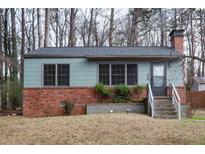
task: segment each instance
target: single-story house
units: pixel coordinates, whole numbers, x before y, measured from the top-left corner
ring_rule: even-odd
[[[171,47],[91,47],[79,47],[57,48],[56,47],[40,48],[28,53],[24,57],[24,88],[23,93],[24,97],[23,104],[23,114],[26,116],[43,116],[48,112],[52,115],[63,115],[64,111],[58,103],[64,100],[69,100],[76,103],[74,109],[73,114],[84,114],[86,104],[92,103],[96,103],[96,98],[95,85],[99,82],[109,86],[113,86],[119,84],[125,84],[130,86],[138,84],[139,85],[146,85],[150,83],[152,90],[154,96],[167,96],[169,93],[169,87],[170,83],[174,84],[181,99],[181,103],[186,103],[185,95],[185,88],[183,80],[183,73],[180,56],[183,54],[183,35],[184,30],[174,30],[170,33],[171,41]]]
[[[191,91],[205,91],[205,77],[193,77],[193,83],[191,89]]]

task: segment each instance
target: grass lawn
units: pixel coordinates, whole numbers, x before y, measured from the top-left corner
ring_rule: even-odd
[[[53,117],[43,118],[28,118],[15,116],[13,117],[0,117],[0,144],[205,144],[205,122],[187,121],[170,120],[154,119],[145,115],[133,114],[125,115],[127,114],[100,114],[96,115],[68,116]]]
[[[205,120],[205,116],[194,116],[190,119],[195,120]]]

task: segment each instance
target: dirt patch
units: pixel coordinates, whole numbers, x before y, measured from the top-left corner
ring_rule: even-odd
[[[99,114],[97,115],[67,116],[42,118],[9,117],[0,117],[0,144],[205,144],[205,123],[203,122],[184,121],[172,120],[168,120],[154,119],[145,115],[135,114]]]
[[[21,110],[17,110],[19,111],[0,111],[0,116],[10,116],[23,115],[23,111]]]

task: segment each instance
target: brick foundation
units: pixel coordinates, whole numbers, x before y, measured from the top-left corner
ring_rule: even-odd
[[[60,107],[60,102],[66,100],[71,101],[75,103],[74,108],[71,114],[73,115],[80,114],[85,114],[85,104],[92,103],[96,103],[96,93],[94,89],[92,88],[86,88],[82,87],[84,88],[25,88],[23,92],[24,96],[23,105],[23,115],[25,116],[32,117],[53,116],[61,115],[65,115],[65,111],[64,109]]]
[[[34,117],[53,116],[66,115],[65,111],[64,109],[60,107],[60,102],[65,100],[70,101],[75,103],[73,111],[70,113],[73,115],[78,115],[85,114],[86,108],[85,108],[87,103],[88,104],[99,102],[99,99],[94,88],[92,87],[71,87],[67,88],[25,88],[23,92],[24,96],[23,105],[23,115],[29,117]],[[186,92],[185,87],[176,87],[177,90],[181,99],[181,103],[185,103],[186,101]],[[146,89],[142,93],[138,94],[136,93],[132,94],[132,96],[136,102],[141,99],[146,98],[147,94]],[[167,93],[169,96],[169,88],[167,88]]]
[[[73,115],[78,115],[85,114],[86,108],[86,104],[99,102],[99,98],[94,88],[92,87],[71,87],[67,88],[25,88],[23,92],[24,96],[23,109],[23,115],[29,117],[36,117],[51,116],[55,116],[64,115],[66,114],[64,109],[60,107],[60,102],[64,101],[65,100],[70,101],[75,103],[73,110],[71,113]],[[135,101],[141,100],[147,96],[146,91],[145,89],[142,93],[133,95]]]
[[[176,89],[178,93],[181,100],[182,105],[183,104],[186,104],[187,103],[186,100],[186,88],[182,86],[180,87],[176,87]],[[167,89],[167,95],[170,96],[170,90],[168,86]]]

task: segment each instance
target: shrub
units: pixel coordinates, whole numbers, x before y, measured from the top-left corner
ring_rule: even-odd
[[[16,108],[20,108],[22,107],[22,103],[23,97],[22,98],[23,90],[23,86],[21,82],[22,81],[17,80],[13,81],[15,80],[7,80],[7,81],[0,83],[0,87],[2,103],[2,109],[5,110],[16,110]]]
[[[137,93],[142,93],[145,88],[146,87],[141,85],[137,85],[133,87],[133,91]]]
[[[74,106],[74,103],[69,101],[63,101],[59,103],[62,104],[65,109],[66,112],[69,116]]]
[[[108,87],[100,83],[98,84],[96,84],[95,88],[98,93],[102,96],[104,97],[108,97],[111,96],[112,93],[111,92],[108,88]]]
[[[126,102],[130,100],[131,99],[130,96],[130,88],[128,86],[124,85],[116,85],[118,86],[114,87],[114,102],[118,103],[122,102]]]

